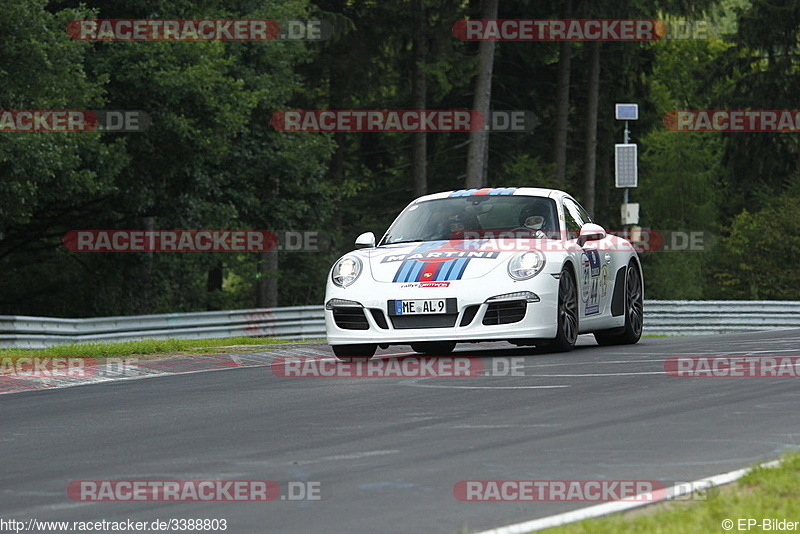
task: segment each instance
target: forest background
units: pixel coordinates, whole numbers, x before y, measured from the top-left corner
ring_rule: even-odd
[[[631,123],[631,140],[639,146],[639,186],[629,194],[641,207],[640,226],[660,232],[705,232],[703,250],[642,252],[648,299],[800,299],[800,133],[673,132],[662,121],[670,110],[800,110],[800,4],[787,0],[658,1],[654,0],[483,1],[165,0],[155,4],[141,0],[8,0],[0,5],[0,102],[5,110],[58,109],[144,110],[153,124],[141,133],[0,133],[0,313],[76,317],[321,304],[329,265],[365,230],[381,235],[403,207],[418,195],[473,185],[556,187],[572,193],[606,229],[619,230],[622,191],[614,186],[614,144],[622,142],[623,123],[614,119],[615,102],[639,104],[639,120]],[[289,109],[476,109],[481,75],[491,69],[490,109],[532,111],[539,124],[528,133],[489,133],[484,139],[464,133],[279,133],[269,123],[273,112]],[[215,42],[93,42],[72,40],[65,30],[71,20],[101,18],[326,20],[334,32],[326,41]],[[77,229],[189,229],[323,232],[329,239],[323,250],[258,253],[75,253],[64,247],[64,234]],[[708,22],[706,38],[635,42],[467,42],[453,37],[452,24],[464,18],[702,20]]]

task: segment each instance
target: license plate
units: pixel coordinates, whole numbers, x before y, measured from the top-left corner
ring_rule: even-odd
[[[396,315],[427,314],[443,314],[448,312],[446,299],[421,299],[419,300],[396,300],[394,311]]]

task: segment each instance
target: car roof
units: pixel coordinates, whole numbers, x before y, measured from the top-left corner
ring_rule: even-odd
[[[557,199],[571,196],[563,191],[552,189],[528,187],[501,187],[497,188],[477,188],[446,191],[427,195],[415,199],[413,203],[446,198],[457,197],[480,196],[524,196],[547,197]]]

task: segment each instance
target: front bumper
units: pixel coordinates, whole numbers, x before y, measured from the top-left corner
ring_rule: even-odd
[[[556,337],[558,280],[550,274],[542,273],[532,280],[506,283],[500,287],[488,288],[474,280],[455,281],[445,288],[402,287],[396,283],[372,283],[359,290],[355,286],[344,289],[329,285],[326,295],[325,319],[328,343],[332,345],[359,344],[407,344],[416,342],[437,341],[465,342],[522,339],[550,339]],[[389,301],[397,299],[455,299],[452,313],[437,315],[414,315],[401,318],[389,314]],[[495,300],[491,297],[529,291],[536,296],[539,301],[531,302],[518,296]]]

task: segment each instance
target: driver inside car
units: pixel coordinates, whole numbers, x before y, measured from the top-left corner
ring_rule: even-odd
[[[547,234],[544,232],[546,217],[534,205],[529,205],[522,210],[519,217],[519,225],[520,229],[528,230],[533,234],[535,238],[547,238]]]

